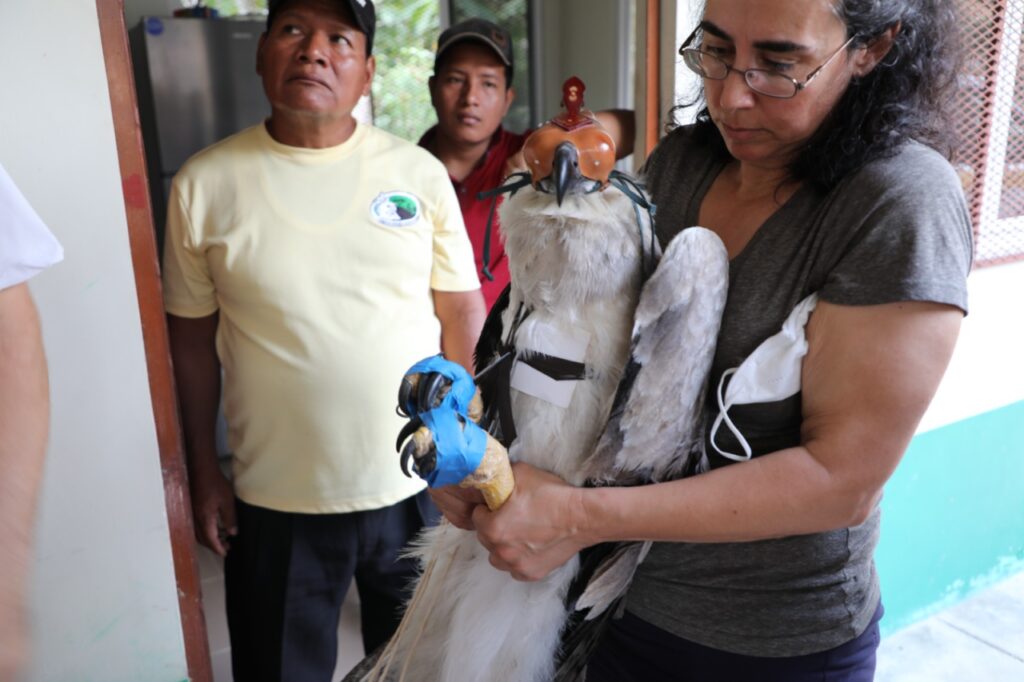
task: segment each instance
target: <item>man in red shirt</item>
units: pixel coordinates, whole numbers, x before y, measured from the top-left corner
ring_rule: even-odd
[[[502,28],[484,19],[472,18],[450,27],[441,34],[435,59],[434,73],[429,82],[432,102],[439,122],[423,135],[418,143],[433,153],[446,167],[454,185],[468,233],[474,248],[478,275],[488,311],[509,282],[509,271],[503,244],[497,231],[499,221],[494,217],[488,263],[484,264],[483,251],[491,200],[478,200],[477,193],[498,187],[507,175],[521,166],[519,153],[529,131],[519,134],[506,131],[501,124],[516,95],[511,85],[514,67],[511,35]],[[632,152],[634,132],[633,112],[611,110],[599,112],[597,116],[616,142],[619,159]],[[486,277],[484,265],[494,279]]]

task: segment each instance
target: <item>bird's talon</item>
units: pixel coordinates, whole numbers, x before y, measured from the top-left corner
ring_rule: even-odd
[[[412,454],[412,448],[408,446],[402,449],[400,461],[401,469],[408,478],[413,478],[412,472],[411,474],[408,467]]]
[[[410,418],[419,413],[431,410],[439,406],[447,395],[451,388],[451,381],[441,373],[435,372],[430,372],[425,374],[419,373],[408,374],[403,377],[400,385],[398,399],[399,412],[403,416]]]
[[[416,416],[411,419],[401,430],[396,442],[396,451],[398,451],[402,448],[402,444],[420,428],[424,425],[420,417]]]
[[[421,374],[408,374],[402,377],[400,385],[398,399],[398,410],[400,415],[410,419],[416,411],[410,403],[409,400],[415,390],[420,378]]]
[[[412,459],[413,470],[421,477],[427,477],[436,467],[437,460],[436,455],[436,451],[431,442],[429,447],[422,453],[415,437],[406,444],[401,453],[401,467],[406,476],[412,478],[412,474],[409,468],[409,463]]]
[[[431,373],[427,376],[425,381],[420,381],[419,388],[419,405],[420,411],[427,411],[435,408],[440,405],[451,386],[451,382],[443,375],[439,373]]]

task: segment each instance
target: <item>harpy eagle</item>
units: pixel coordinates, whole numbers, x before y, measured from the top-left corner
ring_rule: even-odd
[[[490,508],[498,508],[513,490],[509,458],[553,472],[573,485],[628,485],[679,477],[700,468],[701,405],[726,295],[729,260],[719,237],[701,227],[683,230],[660,255],[642,187],[613,170],[614,142],[589,111],[582,108],[583,83],[574,77],[563,86],[563,112],[533,133],[523,147],[529,171],[501,188],[512,192],[500,209],[500,221],[512,282],[489,317],[477,348],[478,390],[464,369],[439,357],[417,364],[406,377],[399,395],[400,409],[412,420],[399,438],[404,468],[411,459],[417,472],[433,485],[459,483],[480,488]],[[475,535],[444,522],[426,531],[412,550],[424,567],[399,629],[388,645],[349,674],[348,680],[447,682],[578,680],[601,623],[613,612],[650,543],[617,543],[591,548],[538,582],[520,582],[491,566]]]

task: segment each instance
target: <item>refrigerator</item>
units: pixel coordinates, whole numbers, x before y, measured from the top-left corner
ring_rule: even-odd
[[[173,176],[191,155],[225,137],[264,120],[270,112],[255,65],[258,40],[265,27],[265,18],[247,19],[219,19],[150,17],[142,19],[129,33],[143,136],[158,245],[162,252],[167,199]]]
[[[204,148],[268,117],[271,112],[255,69],[258,39],[265,29],[265,19],[223,19],[144,17],[129,33],[139,110],[158,248],[162,259],[167,200],[173,176],[189,157]],[[222,407],[218,412],[216,431],[217,452],[222,458],[228,455],[227,426]]]

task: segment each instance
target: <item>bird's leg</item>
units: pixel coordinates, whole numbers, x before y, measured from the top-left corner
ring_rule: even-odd
[[[471,487],[479,489],[489,509],[494,511],[501,507],[514,490],[515,484],[510,462],[506,448],[489,434],[487,434],[487,443],[483,459],[474,471],[468,475],[459,483],[460,487]]]
[[[474,423],[479,423],[483,415],[484,408],[481,393],[479,388],[477,388],[468,406],[467,415]]]
[[[401,452],[401,465],[404,473],[410,477],[409,465],[410,460],[417,474],[431,482],[438,480],[437,472],[439,465],[443,470],[448,462],[463,463],[467,454],[479,457],[479,465],[457,482],[462,487],[472,487],[480,490],[489,508],[493,510],[501,506],[514,489],[514,482],[506,449],[489,434],[484,433],[476,425],[483,415],[483,404],[479,389],[474,386],[474,392],[463,413],[455,410],[444,410],[443,406],[452,388],[452,380],[438,372],[410,373],[403,377],[399,392],[399,412],[410,419],[399,435],[396,446]],[[432,411],[431,419],[447,419],[446,425],[457,435],[444,440],[449,451],[442,451],[439,458],[437,437],[423,421],[424,413]],[[470,434],[465,433],[466,429],[476,430],[473,440],[475,452],[467,453],[460,448],[469,447]],[[483,450],[481,458],[479,448],[482,444]],[[456,424],[450,424],[450,420],[456,420]]]

